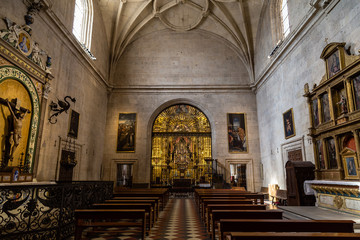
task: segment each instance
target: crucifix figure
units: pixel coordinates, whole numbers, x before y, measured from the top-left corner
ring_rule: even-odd
[[[23,121],[27,113],[31,112],[27,109],[20,107],[20,101],[15,98],[11,102],[7,99],[0,98],[0,102],[8,107],[11,114],[7,119],[8,123],[8,130],[5,134],[6,139],[5,144],[5,150],[2,163],[1,168],[7,167],[9,160],[12,160],[14,153],[20,142],[23,123]]]

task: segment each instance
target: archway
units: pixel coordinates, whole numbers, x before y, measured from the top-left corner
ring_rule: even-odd
[[[193,184],[206,182],[210,183],[212,179],[211,152],[211,130],[210,123],[205,114],[196,107],[186,104],[177,104],[169,107],[160,112],[154,121],[152,128],[151,168],[151,185],[170,185],[177,179],[189,179]]]

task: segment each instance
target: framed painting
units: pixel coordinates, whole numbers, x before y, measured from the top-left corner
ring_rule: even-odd
[[[227,116],[228,138],[229,153],[247,153],[248,151],[247,138],[247,134],[246,117],[245,113],[228,113]]]
[[[327,65],[328,78],[330,78],[336,74],[336,73],[340,71],[340,64],[339,51],[336,51],[330,55],[327,59],[326,61]]]
[[[77,138],[78,137],[79,121],[79,113],[73,110],[71,110],[70,117],[69,125],[68,136],[73,138]]]
[[[358,75],[352,79],[354,102],[355,108],[356,110],[360,110],[360,75]]]
[[[22,30],[20,30],[18,34],[18,48],[22,54],[26,55],[24,56],[29,56],[32,52],[33,45],[32,40],[30,36],[26,31]]]
[[[358,165],[357,161],[356,152],[351,149],[347,148],[346,148],[341,152],[343,164],[344,167],[345,179],[359,179]]]
[[[316,143],[317,157],[319,165],[320,170],[321,169],[325,169],[325,164],[323,150],[322,140],[317,140]]]
[[[323,122],[327,122],[331,120],[329,104],[329,97],[328,93],[326,93],[321,96],[322,110]]]
[[[333,138],[329,138],[326,140],[327,150],[327,154],[329,166],[330,169],[337,169],[338,165],[337,164],[336,157],[335,142]]]
[[[318,106],[318,99],[316,98],[312,100],[312,105],[311,103],[312,110],[313,126],[313,127],[317,127],[319,124]]]
[[[283,113],[283,121],[284,127],[285,139],[291,138],[292,137],[296,135],[295,130],[294,119],[293,114],[293,110],[292,108],[287,111]]]
[[[117,144],[116,151],[119,152],[135,152],[135,144],[136,122],[136,113],[119,113],[118,129]]]

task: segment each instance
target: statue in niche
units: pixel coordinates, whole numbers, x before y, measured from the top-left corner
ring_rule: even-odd
[[[17,147],[19,146],[21,137],[21,133],[23,125],[23,121],[27,113],[30,113],[30,111],[21,107],[20,106],[20,101],[16,98],[11,101],[11,102],[7,99],[5,99],[6,104],[7,108],[8,107],[11,114],[7,117],[8,125],[8,129],[7,133],[5,137],[6,138],[5,147],[4,158],[1,165],[1,169],[7,167],[8,163],[13,160],[14,153]],[[0,100],[4,100],[4,99],[0,99]],[[0,102],[4,103],[4,101]]]
[[[43,69],[44,69],[44,66],[41,58],[40,55],[44,55],[47,53],[41,49],[40,48],[38,43],[36,41],[33,46],[32,52],[30,56],[31,60],[33,61]]]
[[[339,104],[340,108],[340,114],[344,114],[347,113],[346,99],[342,94],[340,97],[340,101],[336,104]]]

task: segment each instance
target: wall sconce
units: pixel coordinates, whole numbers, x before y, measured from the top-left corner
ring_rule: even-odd
[[[67,101],[67,99],[69,99],[73,102],[75,103],[76,101],[76,99],[69,96],[66,96],[64,99],[64,101],[62,101],[58,99],[58,103],[56,103],[52,101],[50,105],[50,111],[51,111],[55,112],[49,117],[51,118],[48,119],[51,124],[55,124],[57,121],[56,117],[61,114],[61,113],[65,111],[67,114],[67,111],[70,107],[70,102]]]

